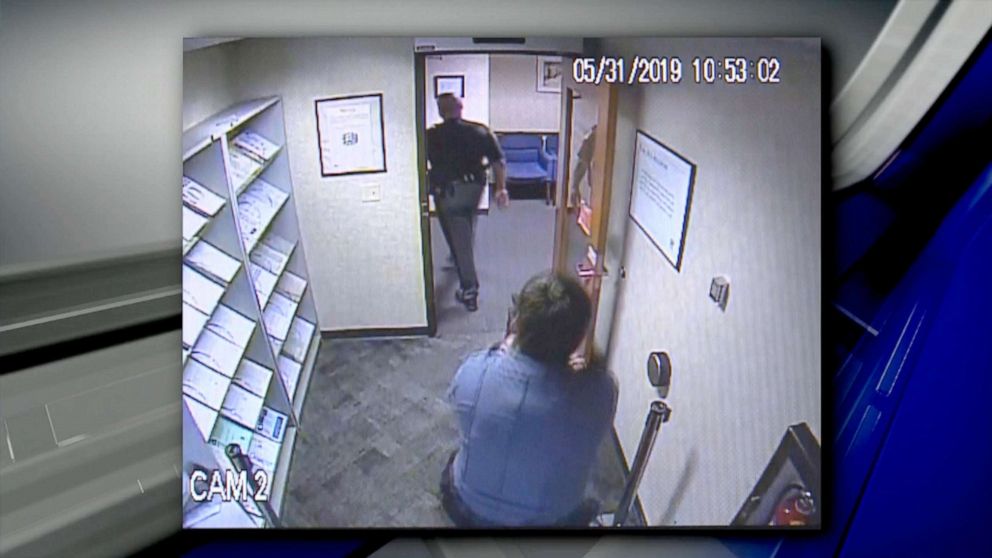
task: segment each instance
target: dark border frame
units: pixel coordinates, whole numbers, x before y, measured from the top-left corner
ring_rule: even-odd
[[[767,492],[787,462],[791,463],[799,474],[805,487],[813,493],[816,504],[813,527],[819,528],[822,523],[822,506],[821,475],[820,468],[822,463],[820,446],[806,422],[789,426],[761,476],[732,521],[731,527],[750,527],[745,523],[767,497],[778,497]]]
[[[434,98],[436,99],[439,95],[439,82],[443,79],[458,79],[460,86],[459,98],[464,98],[465,94],[465,82],[464,75],[447,74],[445,75],[434,75]]]
[[[564,87],[564,68],[563,68],[565,56],[553,54],[537,54],[535,57],[535,78],[536,76],[535,88],[537,93],[562,94],[562,90]],[[542,85],[542,58],[559,58],[558,62],[562,73],[561,80],[558,90],[541,89]]]
[[[383,93],[375,93],[339,96],[320,98],[314,100],[315,114],[315,121],[317,132],[318,162],[320,163],[322,177],[339,177],[344,176],[383,173],[387,172],[387,157],[385,128],[384,124],[385,120],[383,97]],[[381,169],[358,171],[336,172],[327,172],[324,167],[322,153],[319,116],[319,106],[321,102],[341,101],[357,99],[362,99],[364,98],[377,98],[379,107],[379,116],[382,150],[382,154]]]
[[[646,236],[660,253],[670,262],[677,272],[681,272],[681,268],[686,243],[686,239],[691,210],[697,167],[694,163],[667,145],[652,136],[642,129],[638,128],[635,133],[635,152],[633,165],[636,169],[637,158],[636,151],[640,135],[653,142],[690,166],[689,182],[681,234],[680,248],[678,254],[677,261],[673,262],[632,212],[635,188],[636,175],[632,171],[631,186],[632,191],[628,206],[628,216]]]

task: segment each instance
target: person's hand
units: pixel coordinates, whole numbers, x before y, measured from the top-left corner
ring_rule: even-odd
[[[500,348],[502,351],[507,352],[512,348],[516,336],[512,333],[508,333],[501,343]]]
[[[583,356],[577,353],[573,353],[570,358],[569,363],[570,368],[574,371],[578,372],[587,369],[588,364]]]
[[[495,197],[497,204],[498,208],[504,208],[508,207],[509,203],[509,195],[507,189],[503,188],[496,192]]]

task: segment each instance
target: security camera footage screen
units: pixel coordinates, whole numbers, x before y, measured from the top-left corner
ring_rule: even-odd
[[[183,59],[183,511],[185,528],[583,528],[682,527],[818,529],[823,505],[820,483],[821,397],[821,50],[819,38],[306,38],[185,39]]]

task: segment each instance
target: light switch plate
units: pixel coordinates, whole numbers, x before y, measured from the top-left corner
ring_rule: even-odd
[[[362,199],[363,202],[377,202],[381,201],[381,184],[367,184],[363,186]]]

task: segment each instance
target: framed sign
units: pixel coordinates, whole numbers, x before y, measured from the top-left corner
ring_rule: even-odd
[[[673,266],[680,272],[694,183],[695,165],[644,132],[638,129],[636,137],[632,192],[629,213],[632,219]]]
[[[537,92],[543,92],[560,93],[562,80],[562,58],[559,56],[537,56]]]
[[[451,93],[460,98],[464,98],[464,76],[460,75],[439,75],[434,77],[435,93],[435,98],[446,93]]]
[[[319,99],[315,101],[319,155],[322,177],[385,172],[386,167],[382,105],[382,93]]]

